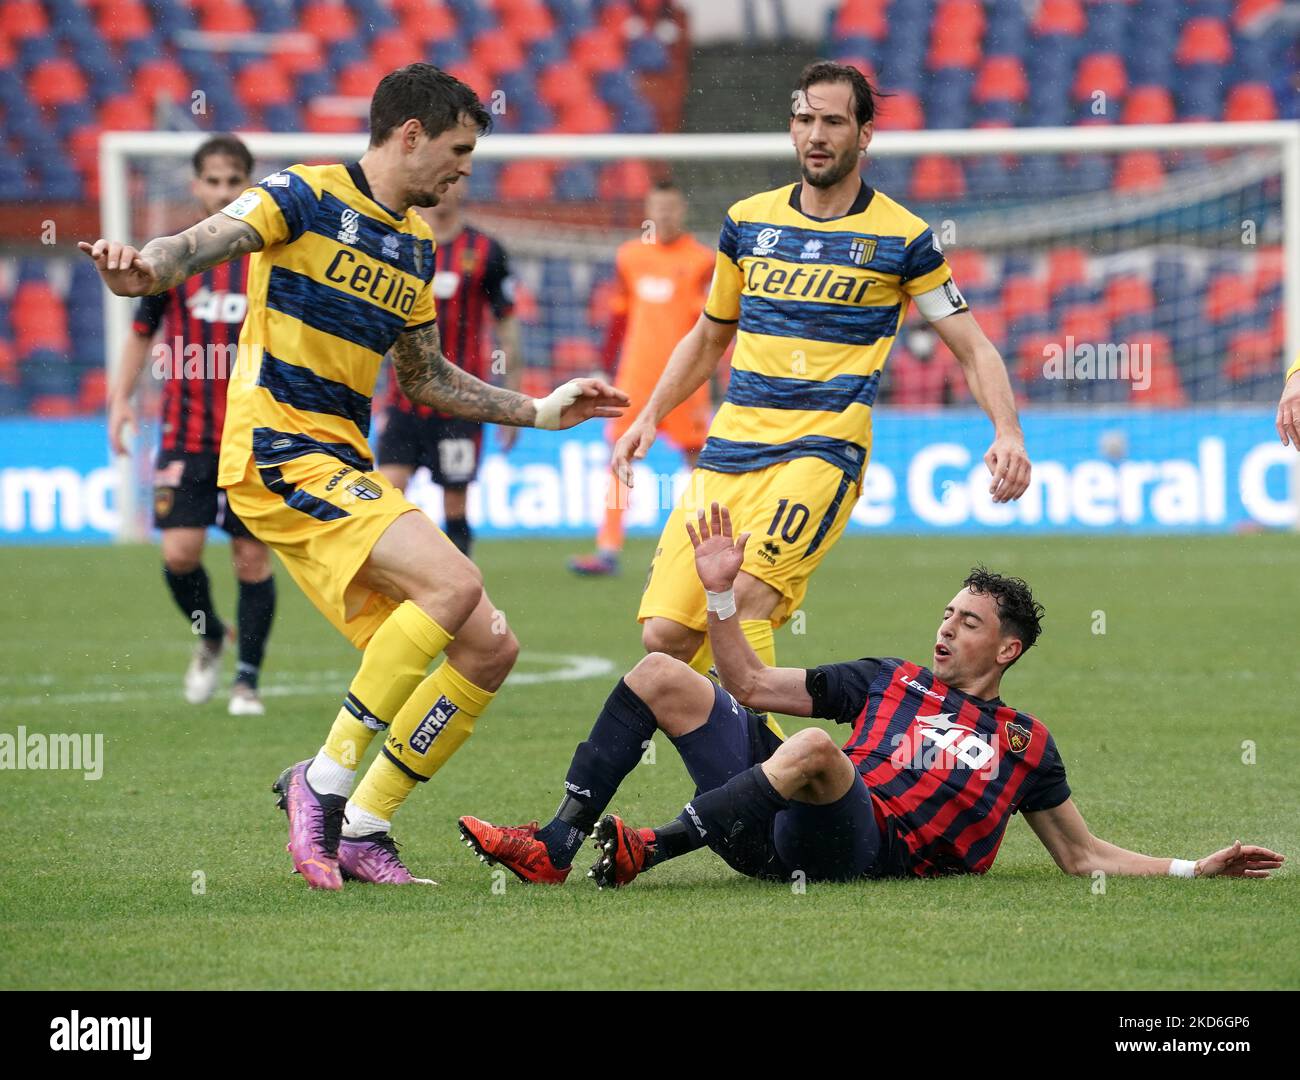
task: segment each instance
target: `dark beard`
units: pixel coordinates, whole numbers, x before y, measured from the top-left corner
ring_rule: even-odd
[[[833,166],[827,171],[817,176],[811,175],[805,164],[801,164],[801,171],[804,181],[811,186],[819,188],[830,188],[845,178],[856,166],[857,157],[856,153],[849,153],[834,162]]]

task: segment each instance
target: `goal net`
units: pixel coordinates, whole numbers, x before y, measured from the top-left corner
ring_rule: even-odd
[[[881,132],[873,140],[862,171],[867,182],[929,222],[977,319],[1007,361],[1036,468],[1033,488],[1015,508],[990,504],[981,460],[992,430],[972,400],[956,361],[912,310],[897,339],[877,401],[873,457],[852,527],[914,532],[991,529],[1196,531],[1296,525],[1289,460],[1272,433],[1270,417],[1288,361],[1300,351],[1300,130],[1284,123]],[[493,136],[480,141],[464,205],[467,220],[499,238],[511,258],[522,337],[525,389],[536,394],[599,365],[615,256],[619,244],[644,235],[643,195],[653,180],[671,176],[688,195],[690,231],[712,246],[727,207],[739,198],[798,178],[790,143],[785,135]],[[470,510],[481,534],[589,534],[604,511],[607,451],[598,428],[559,438],[528,433],[508,456],[489,438]],[[192,222],[187,161],[202,133],[109,133],[101,147],[101,199],[105,235],[141,242]],[[295,162],[353,161],[365,150],[362,136],[246,134],[260,176]],[[134,462],[121,465],[122,537],[147,534],[149,467],[157,430],[140,432]],[[655,532],[682,477],[672,448],[657,445],[646,469],[676,480],[645,485],[659,494],[632,497],[630,531]],[[104,324],[109,364],[129,329],[130,303],[109,298]],[[425,480],[411,492],[438,517],[438,500]]]

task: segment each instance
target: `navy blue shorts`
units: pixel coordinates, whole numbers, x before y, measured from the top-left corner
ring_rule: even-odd
[[[751,877],[788,880],[801,871],[805,880],[846,880],[871,874],[884,845],[867,786],[858,780],[835,804],[817,805],[792,801],[787,809],[776,814],[769,834],[749,838],[740,846],[718,839],[708,845],[736,871]],[[717,686],[713,710],[704,726],[672,740],[699,792],[721,787],[732,777],[770,758],[782,742],[766,724],[762,715],[741,706],[731,694]]]

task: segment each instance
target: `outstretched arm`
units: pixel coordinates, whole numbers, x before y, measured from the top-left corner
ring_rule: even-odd
[[[141,249],[101,238],[93,243],[79,242],[78,248],[94,261],[107,287],[116,295],[133,297],[156,294],[176,286],[195,274],[261,249],[263,244],[260,234],[248,224],[218,212],[181,233],[152,240]]]
[[[1097,871],[1113,875],[1231,876],[1263,878],[1282,865],[1285,857],[1266,848],[1236,842],[1231,846],[1193,862],[1149,856],[1122,848],[1093,836],[1073,801],[1069,798],[1053,809],[1025,813],[1025,819],[1063,872],[1075,875],[1088,875]]]
[[[1287,371],[1276,417],[1276,427],[1283,445],[1290,445],[1300,451],[1300,357]]]
[[[592,417],[618,417],[629,400],[625,394],[597,379],[574,379],[558,388],[546,398],[534,399],[513,390],[493,386],[457,367],[442,354],[437,324],[430,324],[401,333],[392,351],[395,374],[402,389],[411,400],[466,419],[518,427],[567,428]]]
[[[742,565],[748,533],[733,539],[729,510],[715,502],[708,516],[701,509],[694,527],[688,520],[686,527],[694,548],[697,572],[708,596],[708,633],[716,667],[722,685],[744,705],[758,711],[775,711],[794,716],[811,716],[813,701],[806,689],[806,669],[769,667],[756,654],[741,629],[732,592],[733,583]]]
[[[1006,368],[1001,356],[968,310],[934,320],[930,325],[957,359],[971,393],[994,424],[996,438],[985,455],[985,461],[993,477],[990,488],[994,502],[1005,502],[1020,498],[1029,485],[1031,469]]]

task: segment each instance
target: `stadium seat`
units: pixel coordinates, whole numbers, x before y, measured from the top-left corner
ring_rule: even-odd
[[[561,169],[555,179],[555,195],[559,200],[569,202],[587,202],[595,200],[597,185],[597,169],[593,162],[578,161],[570,164]]]
[[[1085,32],[1087,23],[1082,4],[1077,0],[1042,0],[1033,19],[1032,27],[1035,33],[1040,36],[1059,35],[1077,37]]]
[[[1224,373],[1232,382],[1242,382],[1263,374],[1269,376],[1275,383],[1284,369],[1282,347],[1268,328],[1248,328],[1231,335],[1226,348],[1227,360],[1224,366]]]
[[[296,35],[281,42],[269,55],[273,62],[288,76],[295,77],[305,72],[321,71],[326,65],[325,54],[318,40],[306,35]]]
[[[1184,121],[1218,119],[1222,113],[1223,70],[1216,65],[1198,65],[1185,68],[1177,89],[1179,119]]]
[[[1006,313],[1009,325],[1013,325],[1020,319],[1030,315],[1046,314],[1050,306],[1049,291],[1046,280],[1033,276],[1017,276],[1005,281],[1002,292],[1002,307]]]
[[[122,94],[107,100],[99,109],[99,126],[105,130],[147,130],[153,128],[153,119],[147,102],[133,94]]]
[[[424,60],[424,52],[419,41],[411,36],[403,28],[377,34],[371,43],[370,59],[374,65],[385,73]]]
[[[600,171],[597,189],[598,198],[603,201],[641,201],[649,191],[653,181],[649,168],[644,161],[637,160],[627,160],[606,164]]]
[[[334,91],[341,96],[370,99],[379,83],[388,72],[386,68],[370,60],[364,60],[349,65],[340,72]]]
[[[1285,273],[1285,263],[1283,250],[1276,246],[1260,248],[1253,264],[1251,274],[1255,295],[1259,297],[1274,290],[1282,283]]]
[[[981,252],[972,248],[953,248],[944,252],[957,286],[964,294],[968,295],[985,288],[992,283],[992,276],[986,256]]]
[[[569,101],[590,97],[593,92],[592,84],[585,70],[576,64],[567,61],[547,67],[538,75],[537,86],[538,99],[552,108],[557,108]]]
[[[491,76],[495,77],[505,72],[512,72],[521,69],[526,63],[525,52],[518,40],[511,34],[503,30],[493,29],[478,36],[473,42],[470,49],[470,60]]]
[[[513,160],[503,164],[499,178],[497,195],[503,202],[515,202],[523,204],[534,202],[550,202],[554,197],[553,176],[556,166],[552,161]]]
[[[1142,191],[1158,189],[1164,185],[1164,167],[1160,154],[1154,151],[1139,151],[1127,151],[1120,156],[1114,172],[1113,186],[1116,191]]]
[[[626,65],[630,69],[638,72],[657,73],[665,71],[669,67],[670,59],[668,51],[660,40],[652,34],[644,34],[630,40],[627,45]]]
[[[1155,305],[1154,291],[1148,278],[1135,274],[1115,275],[1106,282],[1102,301],[1106,317],[1114,322],[1129,316],[1151,312]]]
[[[574,38],[570,47],[570,54],[574,62],[591,74],[616,70],[624,65],[625,54],[619,37],[611,31],[603,28],[594,28]]]
[[[974,90],[974,99],[979,102],[1005,101],[1023,103],[1028,96],[1029,86],[1023,66],[1018,56],[1000,55],[987,57],[979,71]]]
[[[493,81],[490,75],[480,67],[469,60],[451,65],[446,70],[452,75],[468,85],[482,98],[489,98],[493,88]]]
[[[3,20],[4,35],[9,39],[19,41],[26,39],[46,36],[49,32],[49,24],[43,5],[37,0],[7,0],[0,9]]]
[[[335,43],[345,40],[355,40],[358,36],[357,25],[348,7],[344,3],[327,0],[314,0],[303,8],[300,17],[300,29],[326,42]]]
[[[27,85],[30,98],[35,105],[44,108],[80,102],[86,98],[89,87],[80,69],[70,58],[56,57],[40,62],[28,77]]]
[[[884,99],[880,104],[875,123],[876,130],[919,130],[925,127],[925,116],[919,96],[909,91],[898,90],[890,97]]]
[[[1205,295],[1204,316],[1212,324],[1222,323],[1236,316],[1252,314],[1256,308],[1256,294],[1253,278],[1245,274],[1223,273],[1212,277]]]
[[[510,32],[519,42],[528,45],[549,37],[555,32],[555,21],[546,5],[537,0],[499,0],[497,10],[501,25],[508,28]]]
[[[102,367],[87,370],[81,378],[76,404],[77,412],[88,415],[103,412],[106,404],[106,373]]]
[[[935,71],[947,68],[974,69],[979,65],[982,55],[980,39],[964,26],[942,26],[936,21],[926,58],[926,67]]]
[[[239,100],[246,108],[257,109],[270,104],[276,104],[292,99],[293,86],[289,78],[273,60],[259,59],[245,67],[236,78],[235,87]]]
[[[1072,92],[1076,100],[1089,101],[1099,92],[1104,93],[1108,99],[1120,100],[1127,88],[1127,76],[1123,59],[1118,54],[1096,52],[1083,56],[1077,68]]]
[[[1046,276],[1049,295],[1055,299],[1066,289],[1081,285],[1086,285],[1090,278],[1089,267],[1089,258],[1087,252],[1077,247],[1060,247],[1051,249],[1046,260]]]
[[[99,31],[107,41],[117,44],[151,36],[153,24],[146,6],[138,0],[104,0],[98,6],[96,20]]]
[[[176,103],[189,103],[194,84],[176,61],[166,58],[160,58],[142,64],[136,71],[133,82],[136,97],[150,103],[151,107],[164,100]]]
[[[1168,88],[1154,85],[1142,85],[1131,89],[1124,102],[1120,121],[1126,124],[1149,124],[1172,123],[1176,117],[1173,98]]]
[[[1077,304],[1066,308],[1061,313],[1059,324],[1062,334],[1073,338],[1076,343],[1101,343],[1111,340],[1111,325],[1103,305],[1099,304]]]
[[[961,198],[966,192],[965,180],[960,161],[953,157],[945,155],[929,155],[917,159],[913,170],[911,192],[913,198],[926,201]]]
[[[1188,20],[1184,25],[1178,41],[1175,57],[1180,66],[1203,64],[1224,65],[1232,59],[1232,39],[1227,27],[1220,19],[1209,17],[1197,17]]]
[[[568,103],[559,110],[554,126],[555,132],[569,134],[596,134],[608,132],[612,129],[613,119],[609,110],[597,97],[579,99]]]
[[[1225,121],[1266,121],[1278,119],[1279,114],[1272,90],[1268,83],[1238,83],[1229,89],[1222,117]]]
[[[863,36],[877,41],[885,39],[888,30],[887,11],[889,5],[888,0],[844,0],[834,18],[832,35],[836,40],[856,36]]]
[[[200,6],[201,12],[199,19],[201,30],[212,33],[249,33],[260,29],[253,15],[240,0],[205,0]]]
[[[307,104],[303,112],[306,130],[313,133],[353,133],[365,130],[365,116],[352,115],[323,107],[320,102],[314,100]]]
[[[1166,336],[1157,332],[1151,332],[1135,339],[1130,345],[1144,346],[1149,350],[1150,364],[1149,385],[1144,389],[1136,385],[1131,388],[1129,400],[1132,405],[1143,407],[1176,407],[1186,405],[1188,399],[1177,367],[1173,360],[1170,345]]]
[[[583,338],[566,336],[557,339],[551,353],[554,380],[558,383],[576,377],[581,377],[589,375],[600,368],[600,352],[595,344]]]

